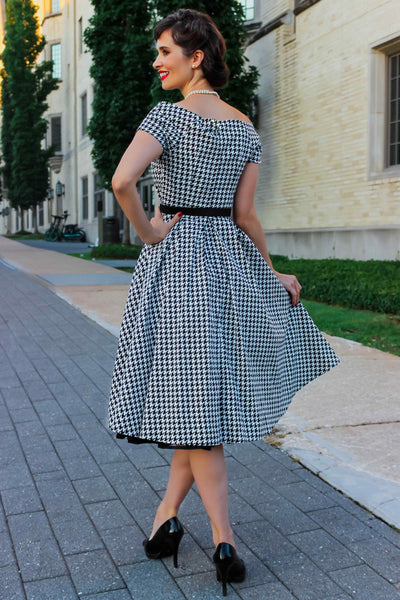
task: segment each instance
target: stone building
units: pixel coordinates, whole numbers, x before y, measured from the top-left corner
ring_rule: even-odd
[[[260,166],[256,198],[257,211],[264,228],[270,252],[292,256],[400,259],[400,27],[397,18],[398,0],[243,0],[246,12],[248,32],[247,57],[260,71],[260,85],[257,91],[258,120],[257,125],[263,144],[263,161]],[[38,0],[41,28],[47,40],[46,58],[53,57],[61,86],[48,97],[50,108],[46,116],[49,122],[48,140],[58,143],[59,151],[52,161],[50,198],[39,212],[40,230],[46,229],[51,214],[67,209],[73,221],[85,227],[92,242],[96,240],[98,230],[97,201],[103,199],[104,215],[115,215],[118,209],[113,194],[101,189],[90,157],[91,143],[86,132],[86,124],[90,118],[93,87],[89,75],[90,55],[83,52],[82,33],[92,12],[91,0]],[[151,179],[147,177],[142,186],[142,200],[150,210],[155,197]],[[12,229],[18,228],[14,210],[12,216],[0,219],[0,232],[4,232],[7,218]],[[0,0],[0,29],[2,14],[4,20],[4,0]],[[32,219],[28,217],[27,229],[32,225]]]
[[[256,0],[247,3],[252,10],[247,55],[260,71],[259,104],[259,129],[264,149],[256,197],[257,211],[266,234],[268,246],[272,252],[291,256],[392,259],[400,259],[400,37],[399,6],[397,0]]]
[[[59,87],[48,96],[49,110],[45,116],[49,124],[45,144],[54,143],[57,149],[55,156],[51,160],[49,197],[38,210],[39,231],[45,231],[51,222],[53,214],[62,214],[65,209],[69,212],[68,222],[78,223],[86,229],[90,241],[95,242],[98,235],[98,220],[97,216],[98,200],[102,201],[104,216],[120,213],[113,194],[103,189],[99,177],[94,169],[90,153],[93,145],[86,131],[91,114],[91,104],[93,97],[93,83],[89,74],[91,59],[90,54],[84,51],[83,32],[92,13],[92,6],[89,0],[37,0],[40,29],[46,39],[47,44],[42,54],[45,59],[54,59],[53,75],[59,79]],[[21,228],[16,211],[11,210],[9,228],[13,231]],[[32,218],[31,211],[27,211],[24,229],[32,229]],[[4,219],[0,219],[0,233],[5,227]],[[0,0],[3,6],[5,0]]]

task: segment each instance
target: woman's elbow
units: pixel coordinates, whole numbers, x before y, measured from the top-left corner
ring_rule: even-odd
[[[116,192],[120,190],[122,185],[121,179],[117,176],[114,174],[111,181],[112,188],[114,192]]]
[[[246,212],[234,212],[233,217],[234,222],[240,227],[245,226],[250,223],[252,223],[256,220],[258,220],[257,212],[253,211],[248,211]]]
[[[132,178],[132,179],[129,180],[125,178],[121,178],[121,177],[115,174],[113,175],[111,182],[112,188],[114,192],[114,193],[121,192],[125,190],[129,187],[136,184],[136,180]]]

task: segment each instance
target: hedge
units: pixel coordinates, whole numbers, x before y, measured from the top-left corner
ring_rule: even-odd
[[[118,259],[137,259],[143,246],[137,245],[131,245],[113,244],[108,245],[104,245],[93,247],[91,253],[91,258]]]
[[[346,259],[293,259],[280,255],[270,255],[274,267],[278,272],[295,274],[302,286],[301,297],[308,299],[351,308],[371,310],[377,312],[400,315],[400,261],[381,261],[377,260],[361,261]],[[126,245],[116,244],[93,247],[91,254],[91,258],[130,259],[137,259],[143,246],[137,245]]]
[[[359,261],[347,259],[292,259],[279,255],[270,255],[274,267],[278,272],[295,274],[302,286],[301,296],[308,299],[351,308],[372,310],[376,312],[400,314],[400,261],[383,261],[377,260]]]

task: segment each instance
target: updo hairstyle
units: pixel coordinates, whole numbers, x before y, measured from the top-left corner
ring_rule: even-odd
[[[167,16],[157,24],[154,30],[154,39],[157,40],[165,30],[171,29],[171,33],[174,43],[182,47],[183,54],[188,57],[192,55],[194,51],[200,49],[205,53],[201,65],[202,70],[206,79],[213,88],[221,88],[228,82],[230,71],[224,60],[226,49],[225,40],[212,19],[208,14],[194,10],[193,9],[181,9]]]

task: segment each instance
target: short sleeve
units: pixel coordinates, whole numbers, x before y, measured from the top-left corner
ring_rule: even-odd
[[[258,134],[255,132],[256,134],[251,144],[250,151],[247,161],[248,162],[250,162],[261,163],[262,147],[260,139]]]
[[[166,121],[165,117],[162,112],[162,107],[158,104],[152,108],[147,115],[138,126],[137,130],[142,130],[147,132],[157,139],[161,144],[164,151],[168,145],[168,139]]]

